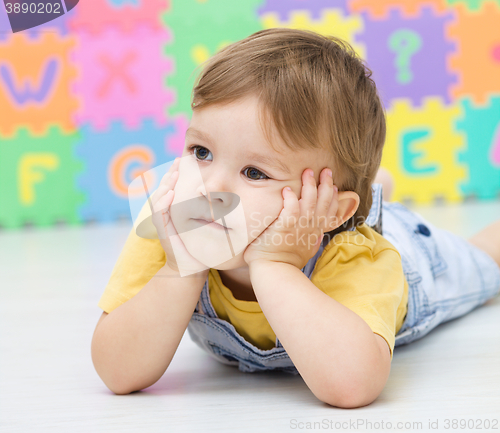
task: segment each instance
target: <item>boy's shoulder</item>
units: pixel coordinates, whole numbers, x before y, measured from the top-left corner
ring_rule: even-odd
[[[332,238],[318,258],[311,278],[316,285],[324,290],[328,291],[331,286],[338,292],[340,286],[349,287],[358,292],[374,293],[379,291],[381,281],[397,290],[404,289],[400,284],[404,275],[402,259],[400,254],[393,244],[368,225],[363,224],[350,231],[340,232]],[[392,287],[390,281],[394,281]],[[360,289],[361,285],[366,289]]]
[[[356,227],[351,231],[345,231],[338,233],[330,239],[318,261],[323,261],[328,258],[331,259],[340,254],[345,258],[353,259],[356,256],[364,256],[368,255],[374,257],[383,251],[394,252],[394,259],[400,261],[401,257],[399,252],[395,246],[387,239],[367,224],[364,223]]]
[[[329,243],[325,246],[325,250],[328,250],[336,246],[342,245],[343,246],[363,246],[377,252],[389,248],[398,251],[393,244],[374,229],[365,223],[364,223],[351,230],[343,231],[332,237]]]

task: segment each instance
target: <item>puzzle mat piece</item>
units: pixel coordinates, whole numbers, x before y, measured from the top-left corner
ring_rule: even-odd
[[[500,126],[498,126],[495,133],[493,141],[492,151],[490,155],[492,161],[495,166],[500,167]]]
[[[68,30],[67,23],[70,18],[75,15],[75,9],[73,9],[56,19],[35,27],[31,29],[25,30],[22,33],[28,36],[29,38],[34,39],[38,38],[40,34],[49,32],[56,33],[60,36],[68,36]],[[4,2],[0,0],[0,42],[8,40],[13,33],[5,7]]]
[[[76,148],[75,153],[77,157],[85,163],[85,171],[77,180],[77,186],[87,194],[87,202],[78,208],[78,215],[84,220],[95,220],[101,222],[112,222],[121,217],[125,217],[131,220],[131,213],[129,204],[128,187],[131,181],[142,173],[149,170],[153,167],[174,159],[179,155],[170,153],[168,142],[176,132],[174,123],[170,123],[166,126],[158,127],[152,119],[147,119],[136,129],[127,129],[122,122],[111,122],[108,130],[103,132],[94,130],[90,124],[84,125],[81,129],[81,139]]]
[[[487,104],[489,95],[495,93],[500,93],[500,5],[493,3],[484,3],[480,12],[470,13],[466,8],[463,3],[456,5],[456,20],[447,26],[447,37],[458,41],[456,52],[452,53],[448,59],[449,68],[457,73],[459,77],[458,82],[450,87],[450,93],[453,98],[468,96],[477,104],[483,105]]]
[[[341,11],[333,9],[324,9],[321,14],[321,18],[318,20],[313,19],[309,11],[292,11],[290,12],[288,21],[280,21],[279,14],[273,12],[264,14],[261,17],[262,26],[266,29],[275,27],[308,30],[311,30],[324,35],[332,35],[348,41],[353,47],[356,52],[363,58],[365,57],[365,45],[354,41],[354,34],[363,29],[363,20],[359,17],[344,17]]]
[[[173,161],[176,157],[182,155],[185,144],[185,134],[189,124],[189,119],[184,115],[180,115],[173,119],[174,133],[167,137],[167,147],[166,154],[168,155],[167,160]],[[134,189],[134,183],[136,186],[139,178],[134,178],[128,187],[129,197],[129,204],[132,220],[136,218],[140,210],[144,204],[142,191],[143,187],[139,190],[135,197],[130,197],[130,191]],[[144,178],[140,180],[140,185],[145,179],[150,195],[157,189],[161,176],[152,176],[149,170],[145,171]],[[154,173],[158,173],[158,170],[164,167],[165,163],[157,165],[153,168]],[[147,154],[143,151],[138,154],[142,156],[142,159],[147,158]],[[128,153],[130,154],[130,148]],[[132,174],[130,177],[133,178]]]
[[[443,28],[454,15],[451,11],[436,17],[432,8],[423,7],[419,18],[403,18],[397,10],[391,10],[388,19],[384,21],[375,21],[367,18],[364,24],[365,30],[355,38],[364,43],[366,47],[367,54],[365,58],[373,73],[373,77],[385,106],[389,105],[391,100],[395,98],[410,99],[414,106],[419,106],[425,96],[439,97],[451,104],[451,100],[448,90],[451,84],[455,83],[457,79],[456,75],[447,71],[446,60],[447,55],[455,50],[455,44],[445,39]],[[432,78],[429,77],[429,68],[432,68]]]
[[[31,40],[21,32],[12,35],[7,43],[0,42],[0,111],[2,118],[0,125],[0,137],[11,137],[18,126],[28,126],[34,135],[44,135],[50,124],[58,124],[66,132],[72,132],[76,130],[76,126],[72,118],[72,114],[78,107],[78,100],[70,95],[70,84],[77,74],[76,69],[69,59],[69,51],[74,46],[76,41],[75,37],[61,38],[53,33],[45,33],[35,40]]]
[[[77,31],[84,30],[92,33],[96,35],[111,25],[119,26],[119,31],[127,33],[132,32],[137,25],[144,25],[156,31],[161,31],[161,26],[160,14],[169,7],[169,3],[165,0],[145,0],[123,1],[97,0],[85,1],[81,0],[76,7],[77,12],[68,22],[68,28],[72,31]]]
[[[454,129],[454,120],[463,113],[461,107],[457,104],[450,106],[444,105],[440,98],[426,97],[421,107],[412,107],[411,101],[399,99],[393,100],[391,106],[387,110],[387,135],[381,165],[389,170],[394,177],[393,201],[404,201],[410,198],[418,204],[431,204],[434,200],[441,198],[450,203],[462,202],[463,196],[458,184],[467,180],[468,176],[466,164],[458,162],[458,151],[465,149],[465,136]]]
[[[227,23],[232,20],[244,22],[248,20],[253,20],[258,19],[257,11],[263,4],[265,0],[243,0],[238,2],[225,0],[176,0],[171,2],[169,9],[163,12],[161,17],[163,22],[168,22],[169,26],[175,24],[179,27],[183,24],[190,26],[195,26],[207,21],[212,29],[222,30],[222,25]]]
[[[80,32],[77,46],[72,53],[72,58],[79,67],[79,76],[72,88],[72,92],[80,101],[80,108],[75,112],[74,122],[79,125],[90,122],[96,129],[105,130],[112,120],[123,120],[129,128],[137,127],[143,118],[154,118],[159,125],[166,124],[164,112],[166,105],[172,104],[174,97],[173,92],[164,88],[163,84],[168,73],[172,72],[172,62],[161,55],[164,43],[172,37],[166,29],[156,30],[140,25],[132,32],[124,34],[115,27],[106,28],[97,36],[87,32]]]
[[[232,43],[245,38],[257,31],[263,29],[255,13],[256,7],[260,5],[261,0],[248,0],[238,3],[226,3],[220,0],[215,0],[200,4],[193,0],[174,3],[168,13],[163,14],[163,22],[173,34],[173,42],[165,46],[165,53],[173,62],[173,72],[167,76],[166,83],[169,89],[175,92],[174,103],[167,107],[167,116],[173,117],[179,114],[191,113],[191,99],[193,87],[198,75],[202,70],[202,62],[206,61],[220,49]],[[218,29],[215,33],[214,28]]]
[[[387,20],[390,9],[397,9],[399,14],[406,18],[419,18],[423,6],[425,6],[433,9],[435,15],[440,15],[446,11],[447,5],[445,0],[348,0],[348,9],[350,13],[367,13],[372,20]]]
[[[469,181],[461,186],[462,193],[467,196],[474,195],[481,199],[490,199],[498,197],[500,192],[500,95],[490,98],[486,107],[476,107],[469,97],[458,101],[463,107],[463,117],[456,121],[457,130],[462,131],[466,138],[467,145],[465,150],[459,153],[459,160],[468,164],[470,177]]]
[[[172,119],[174,125],[175,133],[171,135],[168,143],[167,154],[178,155],[182,155],[185,144],[185,135],[188,128],[191,117],[185,114],[180,114]]]
[[[83,168],[83,164],[75,159],[72,153],[75,144],[78,140],[78,133],[65,134],[58,126],[49,126],[46,136],[36,137],[25,128],[19,128],[13,137],[0,140],[0,226],[7,228],[18,228],[29,222],[39,227],[52,225],[61,220],[71,224],[77,224],[81,223],[77,213],[77,206],[84,201],[84,195],[76,190],[74,181],[76,176]]]
[[[499,6],[500,4],[500,0],[446,0],[447,4],[451,6],[457,5],[458,4],[462,4],[466,6],[469,11],[473,11],[474,12],[479,11],[484,3],[489,2],[496,2]]]
[[[279,17],[278,21],[287,21],[289,18],[289,13],[294,10],[307,10],[311,15],[311,19],[316,20],[321,20],[323,9],[329,9],[340,10],[345,15],[350,14],[346,5],[347,0],[308,0],[307,2],[303,0],[266,0],[262,6],[257,9],[257,14],[260,16],[270,13],[277,13]]]
[[[5,7],[3,0],[1,3],[0,1],[0,41],[4,40],[12,34],[12,30]]]

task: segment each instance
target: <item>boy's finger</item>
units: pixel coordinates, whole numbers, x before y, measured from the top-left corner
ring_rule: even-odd
[[[160,185],[156,191],[155,190],[150,199],[154,207],[158,201],[168,192],[168,186],[166,185]]]
[[[180,163],[180,158],[176,158],[172,164],[169,169],[162,178],[160,182],[160,185],[166,184],[172,175],[174,173],[178,171]]]
[[[177,243],[178,241],[178,234],[173,223],[172,218],[169,218],[166,227],[167,231],[167,235],[172,239],[170,240],[174,243]]]
[[[312,176],[310,175],[311,169],[306,169],[302,175],[302,180],[303,184],[301,192],[300,207],[300,215],[304,215],[308,218],[312,218],[314,214],[316,208],[317,196],[317,192],[316,181],[314,177],[314,172]]]
[[[292,227],[296,224],[298,217],[300,213],[300,209],[299,202],[295,194],[289,187],[284,188],[282,193],[284,200],[284,205],[282,210],[279,215],[279,223],[280,227]]]
[[[318,196],[316,208],[316,217],[318,218],[321,216],[325,217],[328,213],[332,199],[333,191],[333,181],[332,177],[327,174],[329,169],[325,169],[321,172],[320,179],[320,184],[318,188]]]
[[[153,213],[157,214],[169,212],[171,203],[172,203],[174,194],[173,190],[170,190],[170,191],[159,199],[153,206]]]
[[[154,207],[153,218],[159,219],[161,222],[159,231],[157,227],[159,239],[166,239],[167,233],[167,225],[171,220],[169,212],[170,206],[173,200],[174,192],[171,190],[158,201]]]
[[[158,188],[154,193],[151,199],[152,200],[152,204],[155,205],[158,200],[165,196],[168,192],[168,191],[173,190],[177,180],[178,180],[179,173],[180,172],[176,171],[169,177],[165,183],[166,184],[161,184]]]

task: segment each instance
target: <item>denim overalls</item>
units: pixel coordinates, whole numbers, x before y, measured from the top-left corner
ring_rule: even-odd
[[[401,254],[404,273],[408,283],[408,310],[404,322],[395,339],[395,346],[408,343],[422,337],[439,324],[464,314],[496,295],[500,289],[500,269],[487,254],[452,233],[435,227],[420,216],[396,202],[383,202],[382,197],[382,184],[372,184],[373,203],[365,223],[388,239]],[[218,318],[210,300],[207,278],[198,303],[187,328],[192,340],[211,355],[224,364],[238,367],[241,372],[253,372],[267,370],[278,370],[297,375],[298,371],[278,339],[274,348],[267,350],[260,349],[244,339],[229,322]],[[317,260],[330,240],[326,235],[319,250],[301,270],[310,279]]]

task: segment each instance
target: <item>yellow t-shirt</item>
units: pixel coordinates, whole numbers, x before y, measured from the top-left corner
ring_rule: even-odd
[[[392,360],[395,337],[402,325],[407,311],[408,285],[403,270],[400,254],[390,242],[364,223],[353,231],[340,232],[330,241],[317,261],[311,280],[319,289],[357,314],[367,323],[374,333],[381,335],[389,344]],[[132,229],[111,274],[110,279],[98,304],[101,309],[108,313],[137,294],[166,262],[165,253],[158,239],[145,239],[136,235],[135,230]],[[209,286],[210,300],[219,318],[226,320],[232,324],[240,335],[255,346],[265,350],[275,347],[276,336],[257,302],[237,300],[228,288],[224,286],[217,270],[209,269]]]

